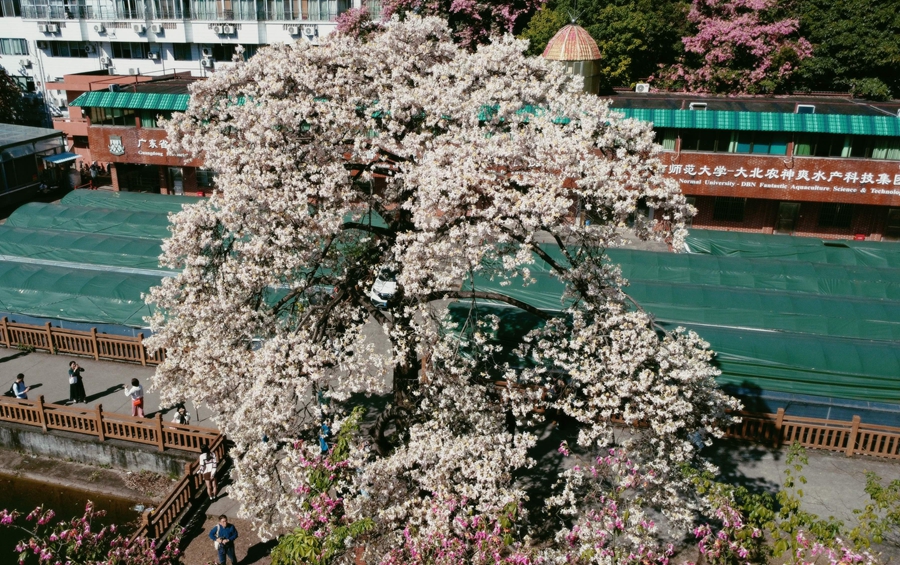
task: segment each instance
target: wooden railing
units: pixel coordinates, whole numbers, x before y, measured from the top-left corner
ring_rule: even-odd
[[[103,359],[139,363],[144,366],[161,364],[165,357],[163,351],[159,351],[152,355],[148,354],[143,344],[143,334],[133,337],[104,334],[98,334],[95,327],[89,332],[63,329],[55,327],[48,321],[44,327],[11,322],[5,317],[0,320],[0,343],[8,348],[15,347],[31,348],[56,353],[89,356],[97,360]]]
[[[859,416],[854,416],[851,422],[789,416],[780,408],[776,414],[741,414],[742,422],[731,426],[726,432],[728,437],[778,445],[798,443],[807,448],[844,452],[847,456],[862,455],[900,460],[900,428],[867,424],[862,423]]]
[[[0,396],[0,421],[41,427],[43,431],[58,430],[95,436],[99,441],[113,439],[155,446],[159,450],[172,449],[198,453],[203,445],[211,445],[221,437],[217,430],[203,427],[164,422],[160,412],[153,418],[140,418],[114,412],[103,411],[102,404],[92,408],[82,408],[45,403],[41,395],[37,400],[27,400]]]
[[[185,463],[184,474],[165,499],[154,509],[146,510],[143,515],[138,530],[132,535],[132,539],[143,536],[155,539],[163,538],[178,520],[184,510],[193,503],[198,493],[202,496],[205,491],[202,478],[197,473],[199,460],[189,463]],[[210,444],[210,450],[215,453],[220,464],[217,469],[217,476],[221,477],[223,473],[226,450],[225,449],[224,436],[220,435]]]

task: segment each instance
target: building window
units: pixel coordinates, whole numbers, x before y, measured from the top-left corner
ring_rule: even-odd
[[[112,47],[112,54],[113,58],[135,59],[142,59],[147,58],[149,51],[149,45],[144,43],[124,42],[111,43]]]
[[[694,129],[688,129],[681,132],[681,151],[702,151],[709,152],[722,151],[719,138],[722,133],[729,133],[716,130]]]
[[[879,159],[900,160],[900,139],[896,138],[882,137],[872,138],[870,155],[872,159]]]
[[[731,222],[743,222],[744,218],[744,213],[746,202],[746,198],[724,197],[717,197],[715,200],[713,214],[713,220]]]
[[[187,43],[177,43],[173,45],[173,58],[177,61],[190,61],[197,60],[193,47],[193,44]]]
[[[20,0],[3,0],[0,3],[2,6],[2,17],[21,17],[22,13],[21,3]]]
[[[130,109],[108,108],[91,108],[91,125],[129,126],[134,127],[135,125],[134,110]]]
[[[656,136],[656,142],[662,146],[664,150],[674,151],[676,147],[677,134],[677,130],[670,128],[655,128]]]
[[[850,228],[852,219],[852,205],[848,204],[827,203],[823,203],[820,207],[818,218],[818,226],[825,228]]]
[[[28,55],[27,41],[24,39],[0,39],[0,54],[7,55]]]
[[[141,110],[140,112],[141,128],[161,128],[159,120],[161,119],[170,120],[172,116],[172,111],[152,110]]]
[[[214,170],[208,169],[197,169],[196,172],[197,186],[200,188],[212,188],[214,185],[216,174]]]
[[[71,41],[49,41],[49,46],[50,54],[55,57],[68,57],[87,58],[88,54],[84,48],[86,43]]]

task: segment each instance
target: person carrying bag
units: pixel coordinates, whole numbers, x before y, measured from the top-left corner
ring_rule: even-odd
[[[216,474],[218,461],[216,455],[211,452],[208,445],[201,446],[201,454],[199,459],[197,472],[205,482],[207,488],[207,492],[211,500],[216,498],[217,492],[217,487]]]

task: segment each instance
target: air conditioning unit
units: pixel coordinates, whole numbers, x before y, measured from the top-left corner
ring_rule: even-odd
[[[37,45],[38,49],[48,49],[50,44],[46,41],[37,41]]]
[[[112,63],[110,57],[106,56],[101,56],[100,59],[100,64],[107,67],[111,65]]]
[[[46,24],[38,24],[38,31],[43,33],[47,33],[48,31],[48,25]]]
[[[96,23],[98,24],[94,24],[93,28],[96,33],[101,34],[105,33],[106,29],[104,25],[100,23]]]
[[[90,43],[86,43],[83,48],[85,52],[89,54],[94,52],[96,50],[95,49],[94,45]]]
[[[638,93],[645,93],[645,94],[650,92],[650,85],[646,83],[637,83],[635,87],[635,92]]]
[[[211,58],[212,56],[212,50],[209,48],[201,48],[201,53],[203,58]]]
[[[220,25],[215,25],[213,28],[213,29],[216,34],[220,34],[220,35],[224,33],[224,26]]]
[[[161,24],[152,24],[150,27],[152,33],[159,35],[164,33],[164,26]]]
[[[111,92],[120,92],[121,89],[119,84],[111,84],[109,85],[108,86],[108,91]]]
[[[691,102],[689,105],[689,109],[692,110],[699,111],[703,111],[707,110],[707,103],[703,102]]]
[[[133,24],[132,27],[134,32],[139,34],[143,34],[146,30],[146,26],[143,24],[139,23],[137,24]]]
[[[58,33],[60,29],[58,24],[50,23],[51,24],[47,24],[47,33]]]
[[[31,60],[29,59],[24,59],[20,60],[20,66],[26,68],[31,68],[32,64]]]
[[[160,54],[156,52],[149,52],[148,55],[148,59],[153,60],[159,60],[160,58]]]
[[[234,25],[223,25],[222,28],[223,29],[222,33],[225,35],[234,35],[236,30]]]
[[[214,62],[212,58],[205,57],[201,59],[201,66],[204,68],[212,68],[214,63]]]
[[[138,68],[129,68],[128,70],[128,74],[131,75],[139,75],[140,73],[140,69]]]
[[[293,36],[296,36],[300,34],[300,26],[288,26],[287,29],[288,33]]]
[[[317,32],[316,26],[308,25],[306,25],[302,27],[303,35],[311,37],[316,35],[316,30]]]

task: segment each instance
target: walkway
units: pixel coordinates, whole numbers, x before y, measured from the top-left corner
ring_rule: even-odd
[[[43,395],[46,403],[64,404],[69,398],[68,365],[73,359],[84,369],[83,378],[89,407],[94,407],[102,403],[104,411],[112,411],[127,414],[131,413],[130,399],[124,395],[122,385],[129,384],[132,378],[137,378],[145,389],[145,415],[150,417],[160,410],[158,393],[149,390],[154,368],[133,364],[103,361],[65,355],[52,355],[40,352],[29,353],[0,347],[0,391],[7,391],[18,373],[24,373],[26,384],[32,388],[28,395],[31,400]],[[205,407],[196,408],[189,401],[186,405],[191,415],[191,424],[214,428],[209,412]],[[170,406],[162,410],[164,420],[170,421],[174,415]]]

